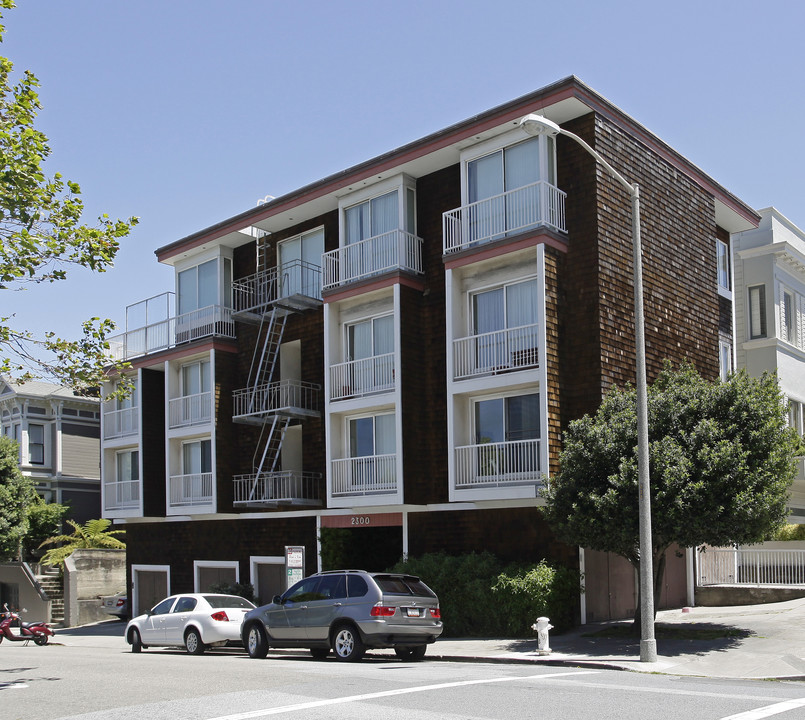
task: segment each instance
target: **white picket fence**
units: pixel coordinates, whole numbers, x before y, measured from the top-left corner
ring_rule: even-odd
[[[805,549],[765,548],[719,548],[703,547],[696,550],[697,585],[702,586],[722,585],[765,586],[790,586],[805,585]]]

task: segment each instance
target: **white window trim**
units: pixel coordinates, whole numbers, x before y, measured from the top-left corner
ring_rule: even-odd
[[[348,193],[340,197],[338,206],[339,216],[339,246],[343,246],[346,235],[345,213],[347,209],[392,192],[396,190],[398,194],[398,214],[400,229],[405,228],[406,214],[405,209],[406,195],[405,190],[410,189],[414,191],[414,202],[417,203],[416,192],[416,180],[405,173],[400,173],[389,178],[381,180],[369,186]],[[416,235],[416,228],[407,230]],[[416,223],[416,212],[414,212],[414,220]]]
[[[209,561],[193,560],[194,591],[197,593],[202,591],[199,588],[200,575],[199,570],[202,568],[234,568],[235,572],[235,582],[240,583],[239,566],[239,561]]]
[[[461,206],[469,204],[468,194],[467,167],[469,163],[490,154],[531,139],[528,135],[518,128],[468,147],[460,152]],[[540,179],[547,179],[549,175],[548,170],[550,166],[547,149],[548,145],[547,135],[540,135],[539,140],[539,175]],[[553,167],[557,169],[556,143],[553,142]]]
[[[727,242],[718,238],[717,237],[716,242],[717,254],[716,252],[717,270],[717,289],[720,296],[730,301],[733,301],[733,292],[732,288],[734,288],[733,261],[731,244],[731,240]],[[723,286],[720,281],[720,269],[718,265],[718,247],[725,246],[728,266],[727,269],[728,280],[730,287],[728,288]]]

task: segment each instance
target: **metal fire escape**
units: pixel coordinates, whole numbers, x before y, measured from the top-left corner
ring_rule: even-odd
[[[320,288],[321,268],[297,260],[280,268],[271,268],[233,283],[234,304],[233,319],[259,326],[247,386],[233,392],[233,422],[260,427],[260,435],[253,458],[251,474],[234,476],[234,504],[243,506],[321,505],[321,475],[282,468],[281,458],[283,443],[289,426],[320,415],[319,404],[320,385],[294,380],[278,380],[280,352],[288,316],[321,307]]]

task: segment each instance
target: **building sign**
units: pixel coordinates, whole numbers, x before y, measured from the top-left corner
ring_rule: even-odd
[[[321,527],[336,528],[356,528],[379,527],[402,526],[402,512],[395,513],[383,513],[321,516]]]
[[[293,585],[304,578],[304,570],[305,550],[305,546],[285,546],[285,553],[286,579],[286,589]]]

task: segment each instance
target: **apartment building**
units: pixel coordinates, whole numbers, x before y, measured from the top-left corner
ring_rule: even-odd
[[[727,263],[722,263],[721,274],[726,280],[732,275],[735,288],[735,332],[736,366],[757,377],[768,371],[776,374],[783,394],[787,397],[789,422],[802,436],[805,431],[805,233],[773,207],[759,211],[761,219],[758,228],[741,232],[732,237],[732,248],[724,248],[723,256],[735,260],[732,274]],[[805,524],[805,460],[799,457],[797,474],[791,489],[789,522]]]
[[[557,468],[562,431],[569,421],[595,409],[609,386],[635,381],[630,199],[584,149],[564,136],[529,136],[520,126],[521,117],[537,112],[582,137],[641,190],[648,374],[651,380],[666,359],[692,361],[706,376],[718,376],[721,344],[732,346],[732,302],[719,288],[719,247],[734,233],[757,227],[758,215],[637,122],[573,76],[239,214],[156,250],[157,260],[175,267],[175,289],[129,307],[125,332],[114,340],[114,351],[131,362],[136,391],[129,400],[103,407],[103,514],[126,526],[134,610],[172,591],[205,589],[218,580],[251,582],[262,600],[283,589],[288,577],[315,571],[336,529],[356,563],[380,570],[405,554],[491,550],[502,559],[579,563],[578,550],[557,543],[539,513],[541,485]],[[288,566],[289,547],[303,567]],[[603,588],[614,581],[606,573],[597,582]]]
[[[18,442],[20,450],[20,470],[33,480],[38,494],[48,502],[62,503],[70,507],[69,518],[81,523],[101,517],[100,464],[100,404],[97,398],[79,396],[69,388],[41,381],[30,381],[22,384],[0,379],[0,424],[3,434]]]

